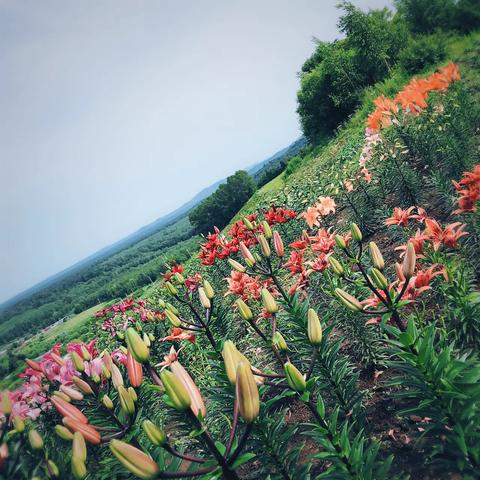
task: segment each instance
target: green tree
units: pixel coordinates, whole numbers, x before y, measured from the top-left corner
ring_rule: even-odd
[[[197,232],[205,234],[212,230],[214,226],[222,228],[227,224],[244,204],[249,199],[256,189],[256,184],[253,178],[245,171],[238,171],[233,175],[228,177],[226,183],[221,184],[214,193],[201,202],[195,209],[190,212],[189,219]]]

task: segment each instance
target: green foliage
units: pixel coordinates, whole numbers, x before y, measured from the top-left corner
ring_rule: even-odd
[[[480,23],[480,13],[478,7],[478,1],[474,0],[396,0],[395,3],[399,16],[404,19],[411,31],[417,33],[432,33],[438,30],[448,31],[455,30],[462,32],[468,32],[479,27]]]
[[[256,185],[253,179],[247,172],[240,170],[233,175],[228,177],[226,183],[221,184],[215,192],[200,203],[195,209],[190,212],[189,217],[190,221],[197,232],[205,234],[212,230],[214,226],[221,228],[225,226],[252,195],[256,189]]]
[[[413,37],[409,39],[407,46],[399,53],[399,64],[407,73],[412,74],[420,72],[425,69],[439,64],[446,57],[446,47],[444,37],[438,34],[436,35]]]
[[[359,103],[365,87],[383,79],[390,71],[397,58],[399,50],[406,40],[407,32],[401,23],[392,21],[387,10],[376,10],[365,13],[347,1],[340,5],[344,12],[339,22],[339,29],[346,34],[346,39],[329,43],[318,43],[315,53],[306,61],[301,70],[301,85],[297,95],[298,99],[298,112],[304,134],[312,141],[316,141],[323,136],[327,135],[348,117]]]
[[[443,454],[442,463],[448,464],[448,468],[467,474],[474,475],[478,467],[480,456],[480,429],[477,421],[480,407],[480,363],[476,355],[460,354],[443,334],[433,325],[420,329],[416,327],[414,321],[410,320],[406,333],[400,333],[391,328],[391,332],[397,339],[391,346],[396,358],[390,366],[404,375],[389,383],[392,385],[402,385],[402,390],[397,395],[403,399],[407,398],[414,400],[414,405],[398,412],[403,415],[415,414],[430,419],[422,422],[423,437],[441,435],[446,441],[436,443],[432,456]]]

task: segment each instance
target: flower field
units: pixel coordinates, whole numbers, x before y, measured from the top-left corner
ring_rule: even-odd
[[[257,192],[227,228],[207,234],[186,264],[171,263],[163,277],[142,297],[130,297],[105,305],[91,322],[89,338],[56,346],[38,358],[27,359],[21,385],[0,394],[0,478],[102,479],[113,478],[286,479],[389,479],[480,478],[480,293],[478,289],[480,266],[480,194],[478,37],[472,36],[467,50],[422,76],[381,83],[370,91],[365,103],[329,143],[309,158],[286,180]]]

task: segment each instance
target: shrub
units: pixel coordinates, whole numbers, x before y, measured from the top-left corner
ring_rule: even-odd
[[[446,57],[446,49],[444,39],[441,35],[432,35],[430,36],[423,36],[410,39],[406,48],[402,50],[399,56],[399,64],[407,73],[412,74],[416,73],[441,62]]]

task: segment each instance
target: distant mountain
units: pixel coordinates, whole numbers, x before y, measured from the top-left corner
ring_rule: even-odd
[[[91,255],[58,273],[53,275],[24,291],[11,298],[0,305],[0,312],[1,312],[41,290],[68,276],[78,271],[119,252],[146,238],[164,228],[176,222],[187,215],[189,211],[214,192],[226,179],[226,177],[203,189],[190,200],[172,212],[166,215],[161,217],[124,238],[114,243],[99,250]],[[294,155],[305,145],[306,141],[303,136],[290,145],[264,160],[255,164],[246,171],[256,179],[261,174],[264,169],[283,160],[288,157]]]

